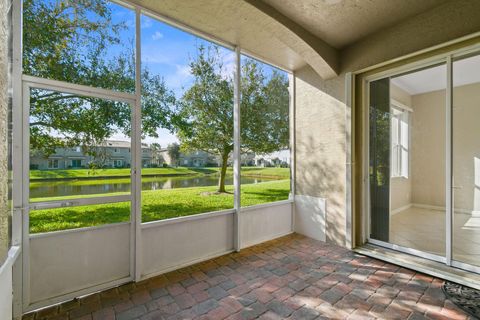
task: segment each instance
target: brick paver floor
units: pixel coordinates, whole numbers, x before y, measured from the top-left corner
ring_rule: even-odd
[[[466,315],[445,298],[441,288],[443,281],[429,276],[357,254],[342,248],[317,241],[295,234],[246,249],[241,252],[227,255],[138,283],[132,283],[26,315],[23,319],[116,319],[120,320],[135,319],[286,319],[424,319],[467,319]]]

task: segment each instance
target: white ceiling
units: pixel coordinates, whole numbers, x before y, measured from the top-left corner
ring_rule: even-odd
[[[447,84],[446,77],[446,64],[396,77],[391,78],[391,82],[411,95],[413,95],[435,91],[445,89]],[[456,61],[453,64],[453,86],[460,86],[480,82],[480,55]]]

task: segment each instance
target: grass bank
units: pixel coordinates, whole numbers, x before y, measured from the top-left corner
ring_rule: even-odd
[[[227,194],[215,194],[216,187],[202,187],[158,190],[142,191],[142,221],[146,222],[190,215],[233,208],[233,186],[227,186]],[[30,211],[30,233],[36,233],[95,226],[104,224],[128,221],[130,216],[130,202],[95,205],[77,207]],[[242,185],[242,206],[248,206],[277,201],[288,199],[290,188],[290,180],[280,180],[261,183]]]

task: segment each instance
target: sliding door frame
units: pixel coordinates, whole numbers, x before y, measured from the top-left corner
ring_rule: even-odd
[[[453,60],[462,57],[476,54],[480,54],[480,43],[470,46],[440,54],[424,59],[389,69],[366,76],[363,80],[364,99],[363,103],[365,107],[363,116],[364,133],[363,142],[365,147],[363,155],[362,184],[365,191],[363,222],[366,242],[379,246],[417,256],[446,264],[448,266],[459,268],[471,272],[480,273],[480,267],[458,261],[453,259],[453,225],[454,221],[453,217],[454,209],[453,186],[453,116],[452,112],[453,108]],[[430,253],[370,238],[371,222],[370,185],[369,170],[370,152],[369,140],[370,120],[369,122],[370,99],[369,84],[373,81],[435,66],[445,64],[446,68],[446,80],[447,78],[445,109],[446,122],[445,127],[446,131],[445,138],[445,164],[446,186],[445,219],[446,223],[445,240],[445,256]]]

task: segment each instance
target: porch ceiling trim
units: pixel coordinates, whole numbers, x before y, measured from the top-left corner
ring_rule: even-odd
[[[263,26],[266,28],[281,41],[286,45],[293,49],[324,79],[329,79],[338,76],[339,72],[340,59],[338,50],[328,44],[328,43],[312,34],[301,26],[278,11],[269,5],[261,1],[255,0],[243,0],[247,3],[266,15],[269,23],[263,23]],[[272,20],[276,23],[271,24]]]

